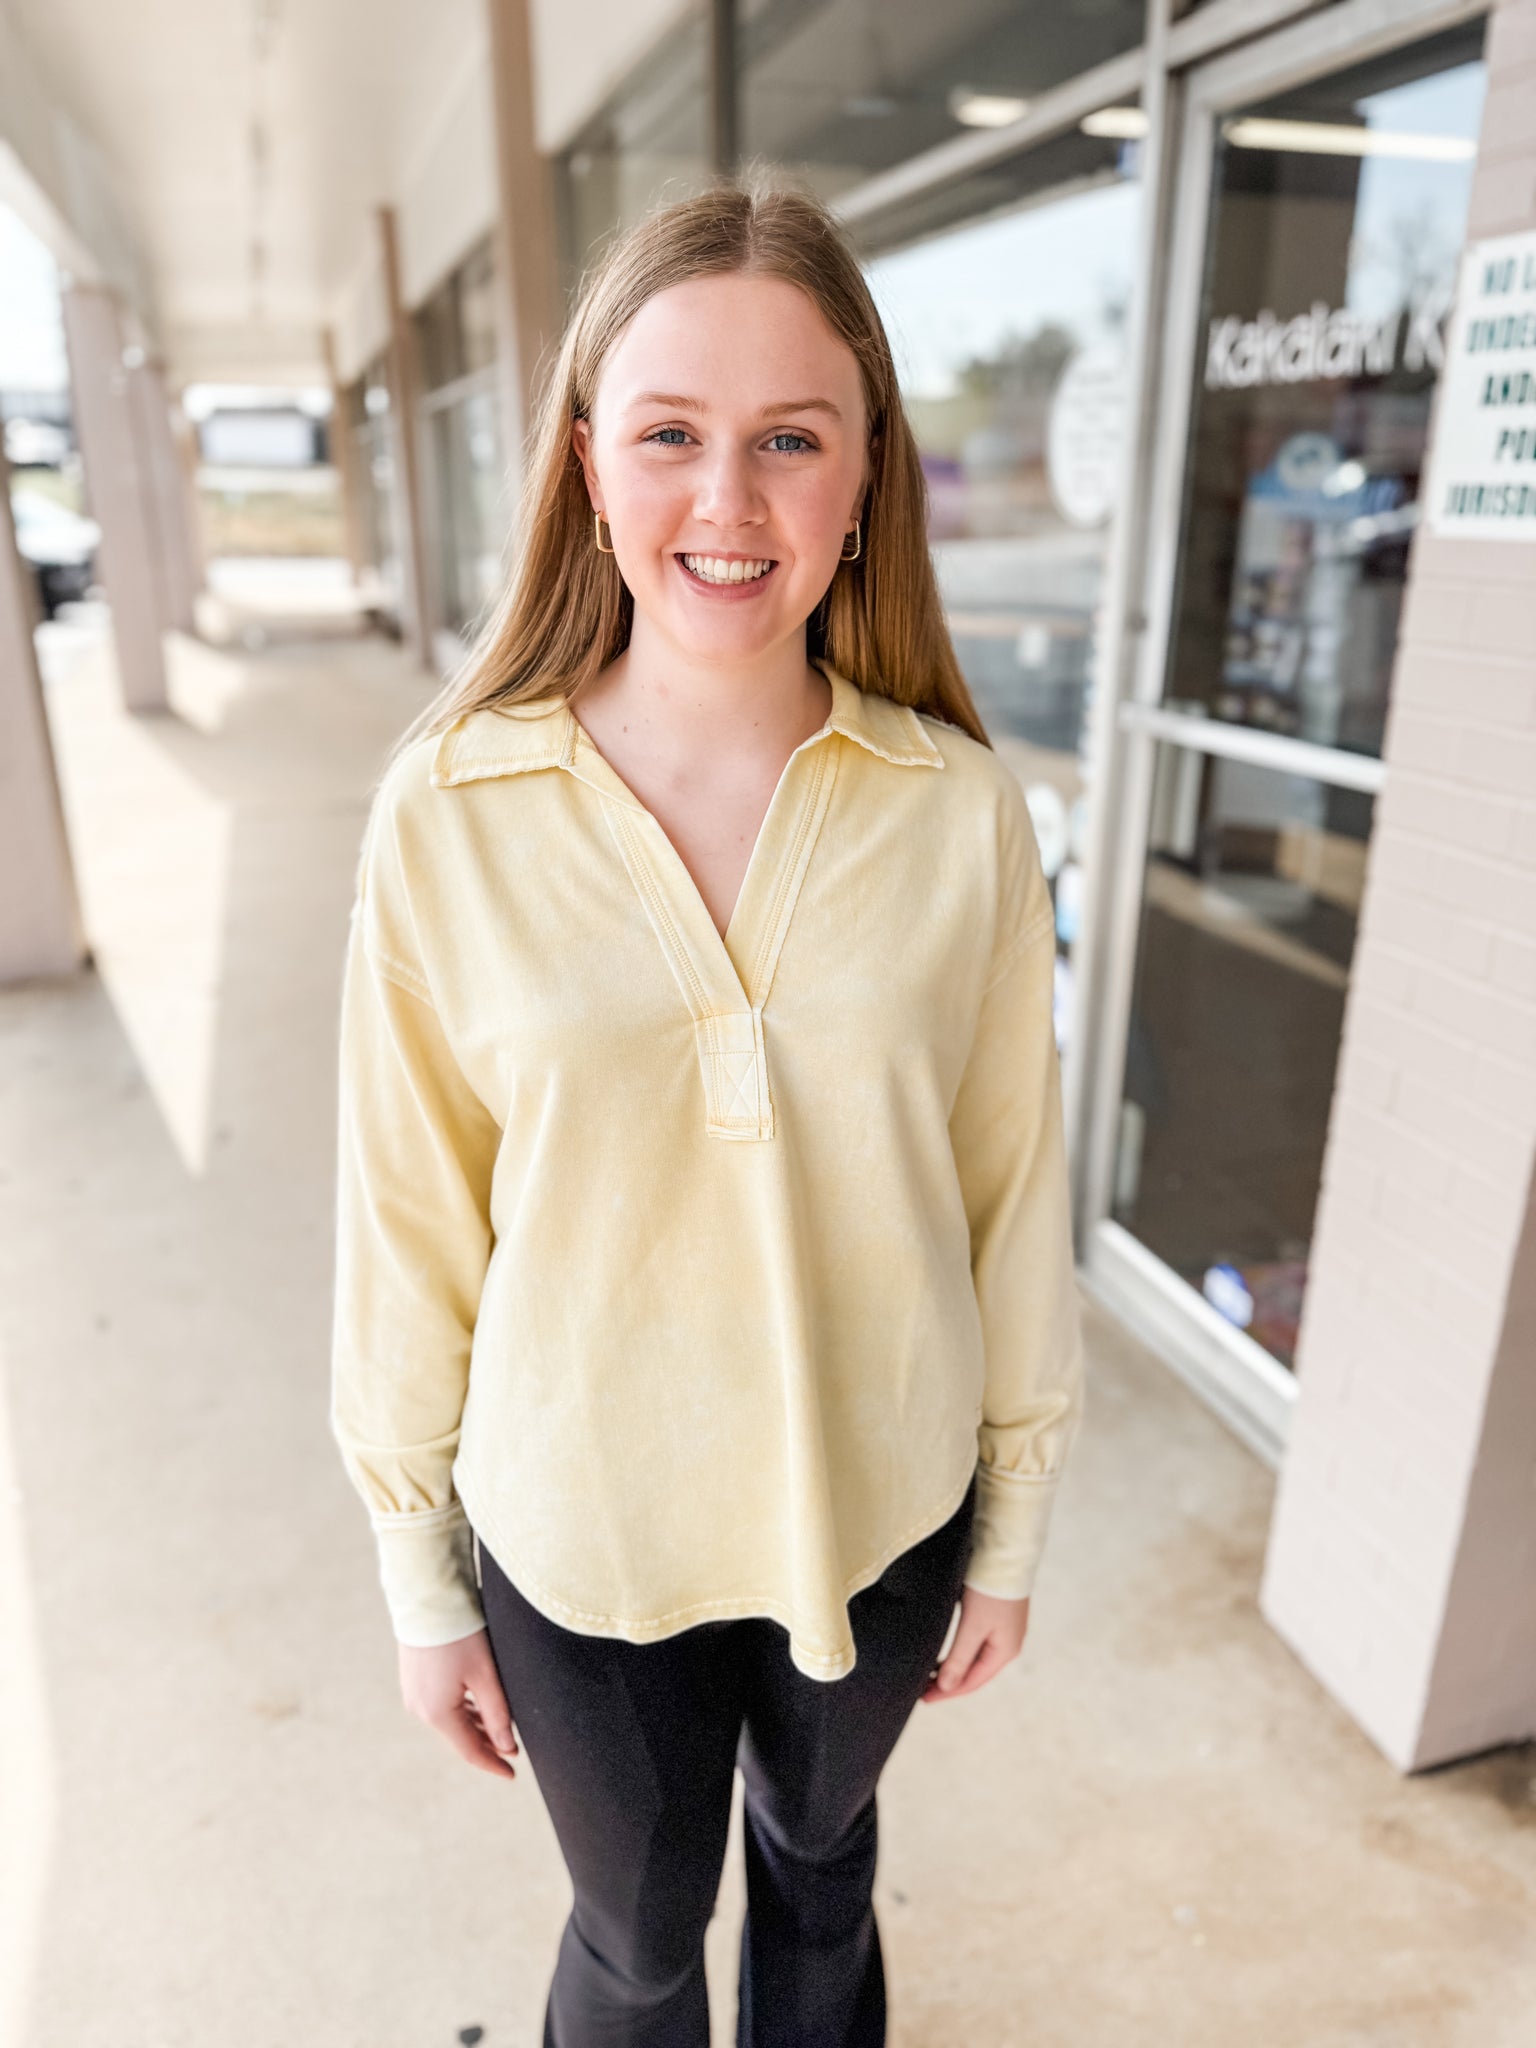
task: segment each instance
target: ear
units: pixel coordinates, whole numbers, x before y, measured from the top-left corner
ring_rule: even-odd
[[[592,452],[592,436],[591,423],[587,418],[578,416],[572,420],[570,434],[572,448],[581,465],[589,496],[595,511],[600,490]]]
[[[855,508],[856,516],[863,506],[867,505],[868,495],[873,483],[873,459],[881,446],[883,436],[881,430],[877,429],[870,434],[866,455],[863,478],[860,491],[860,505]]]

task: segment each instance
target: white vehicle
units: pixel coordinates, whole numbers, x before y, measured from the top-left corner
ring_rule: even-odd
[[[97,523],[78,515],[39,491],[15,488],[11,499],[19,553],[32,567],[37,579],[42,616],[52,619],[61,603],[85,597],[95,578],[95,552],[101,538]]]
[[[70,438],[65,429],[53,422],[20,417],[5,422],[4,443],[7,460],[13,468],[39,467],[59,468],[70,453]]]

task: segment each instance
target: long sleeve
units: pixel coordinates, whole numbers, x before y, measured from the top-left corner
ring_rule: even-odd
[[[469,1525],[451,1477],[467,1386],[473,1330],[491,1249],[490,1182],[501,1132],[454,1059],[423,974],[413,962],[399,864],[387,823],[373,820],[365,845],[348,943],[341,1010],[338,1190],[331,1422],[349,1477],[369,1509],[379,1551],[381,1580],[397,1641],[428,1647],[463,1638],[483,1626]]]
[[[1057,1052],[1052,1019],[1054,944],[1049,901],[1031,834],[1024,843],[1018,890],[1023,914],[993,971],[949,1126],[970,1229],[973,1279],[982,1321],[986,1361],[973,1544],[965,1583],[983,1592],[1019,1600],[1033,1590],[1059,1478],[1082,1415],[1084,1370],[1072,1248],[1070,1201]]]

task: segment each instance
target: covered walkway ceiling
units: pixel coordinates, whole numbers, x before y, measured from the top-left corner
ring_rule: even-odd
[[[484,0],[169,0],[110,6],[100,0],[2,0],[48,97],[94,144],[147,273],[150,316],[175,370],[183,373],[317,377],[323,373],[319,331],[371,241],[373,208],[409,181],[412,160],[454,108],[467,69],[485,62]]]

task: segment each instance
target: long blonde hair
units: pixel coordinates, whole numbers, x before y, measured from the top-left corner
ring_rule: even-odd
[[[596,550],[590,501],[571,437],[572,421],[591,416],[603,363],[633,316],[655,293],[699,276],[745,272],[780,278],[801,287],[857,358],[864,392],[870,440],[860,559],[842,564],[807,627],[807,657],[821,657],[862,689],[937,716],[990,745],[956,658],[942,609],[926,535],[926,484],[883,325],[855,255],[836,220],[818,199],[758,167],[654,211],[613,242],[586,280],[536,404],[514,545],[517,559],[503,594],[463,665],[406,731],[393,753],[477,709],[572,694],[626,648],[634,605],[613,556]]]

